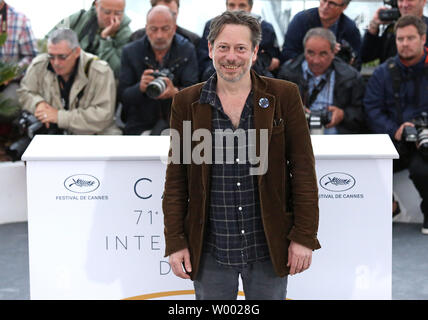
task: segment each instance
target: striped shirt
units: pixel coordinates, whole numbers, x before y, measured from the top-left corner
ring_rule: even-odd
[[[248,155],[249,143],[249,130],[254,128],[253,115],[252,91],[247,98],[241,115],[239,127],[235,130],[228,116],[224,113],[221,102],[216,93],[217,77],[215,73],[203,86],[200,99],[200,103],[209,103],[212,107],[212,138],[213,144],[212,148],[213,162],[211,169],[210,207],[206,245],[205,249],[213,254],[219,264],[240,268],[249,263],[269,259],[269,253],[262,223],[257,179],[257,175],[250,175],[249,170],[251,166]],[[233,144],[228,142],[227,135],[234,135]],[[238,143],[244,139],[246,143]],[[234,155],[228,159],[227,155]]]
[[[32,31],[28,18],[23,14],[18,12],[13,8],[8,5],[7,8],[7,39],[4,45],[0,49],[0,59],[7,62],[16,63],[21,67],[31,64],[32,59],[37,55],[37,44]],[[0,14],[0,20],[4,19]]]

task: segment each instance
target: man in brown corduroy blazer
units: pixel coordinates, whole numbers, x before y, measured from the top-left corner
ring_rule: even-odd
[[[246,299],[285,299],[288,273],[292,275],[306,270],[311,264],[312,251],[321,248],[317,238],[318,220],[318,193],[312,146],[309,132],[297,86],[289,82],[259,76],[250,69],[256,58],[261,35],[258,20],[243,12],[226,12],[212,20],[209,38],[209,50],[216,72],[207,82],[198,84],[183,90],[174,97],[171,114],[171,138],[170,161],[167,167],[163,204],[166,250],[174,274],[182,278],[193,280],[197,299],[236,299],[238,288],[238,276],[242,278]],[[227,133],[244,133],[236,139],[228,141]],[[223,152],[232,152],[232,161],[223,161]],[[232,148],[226,144],[233,140]],[[252,156],[255,147],[257,157]]]

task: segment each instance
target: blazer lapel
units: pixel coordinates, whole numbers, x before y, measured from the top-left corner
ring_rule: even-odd
[[[203,129],[208,130],[211,134],[212,126],[212,107],[208,104],[201,104],[197,101],[192,104],[191,110],[192,114],[191,116],[192,126],[192,133],[198,129]],[[209,179],[210,175],[211,165],[204,162],[201,164],[202,168],[202,184],[204,187],[204,191],[209,191]]]
[[[276,105],[276,101],[275,96],[270,94],[266,92],[266,82],[252,71],[252,80],[254,91],[253,99],[254,121],[254,126],[256,130],[256,151],[258,156],[261,157],[261,161],[267,161],[268,152],[272,134],[272,130],[274,119]],[[262,141],[260,133],[263,129],[268,131],[268,141]],[[261,146],[265,150],[264,154],[261,154]],[[260,182],[263,175],[258,176]]]

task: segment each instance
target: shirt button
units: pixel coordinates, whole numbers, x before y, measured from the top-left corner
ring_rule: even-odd
[[[239,158],[237,158],[236,161],[236,163],[239,163]]]
[[[237,185],[239,187],[241,185],[240,182],[237,182],[236,186]]]
[[[242,211],[242,207],[241,206],[237,208],[239,209],[237,210]]]
[[[243,230],[241,230],[241,233],[244,234],[246,232]]]

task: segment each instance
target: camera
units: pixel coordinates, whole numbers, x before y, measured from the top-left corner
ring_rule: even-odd
[[[340,51],[335,55],[340,58],[345,62],[351,65],[355,62],[355,59],[356,55],[354,51],[348,41],[347,41],[343,39],[340,42],[341,47]]]
[[[149,97],[154,99],[161,95],[166,89],[167,85],[167,83],[162,78],[162,77],[166,77],[170,79],[172,81],[174,77],[174,75],[168,68],[164,68],[159,71],[155,71],[152,75],[156,78],[148,84],[146,89],[146,93]]]
[[[388,5],[392,8],[390,9],[379,10],[379,18],[381,21],[390,22],[397,20],[400,16],[400,14],[397,3],[397,0],[384,0],[384,5]]]
[[[327,124],[331,122],[332,118],[332,112],[331,112],[326,109],[321,109],[319,110],[311,110],[311,112],[310,113],[306,113],[306,116],[308,123],[310,129],[320,129]]]
[[[20,160],[23,154],[33,138],[37,134],[61,134],[65,131],[59,129],[56,124],[50,124],[49,129],[41,122],[31,113],[25,110],[23,110],[15,123],[14,123],[18,128],[19,134],[25,136],[10,145],[6,150],[7,153],[12,159],[14,161]]]
[[[403,134],[402,139],[407,142],[416,142],[417,148],[421,153],[425,159],[428,159],[428,112],[422,112],[420,116],[417,117],[411,121],[415,126],[413,127],[409,126],[405,126],[403,130]]]

